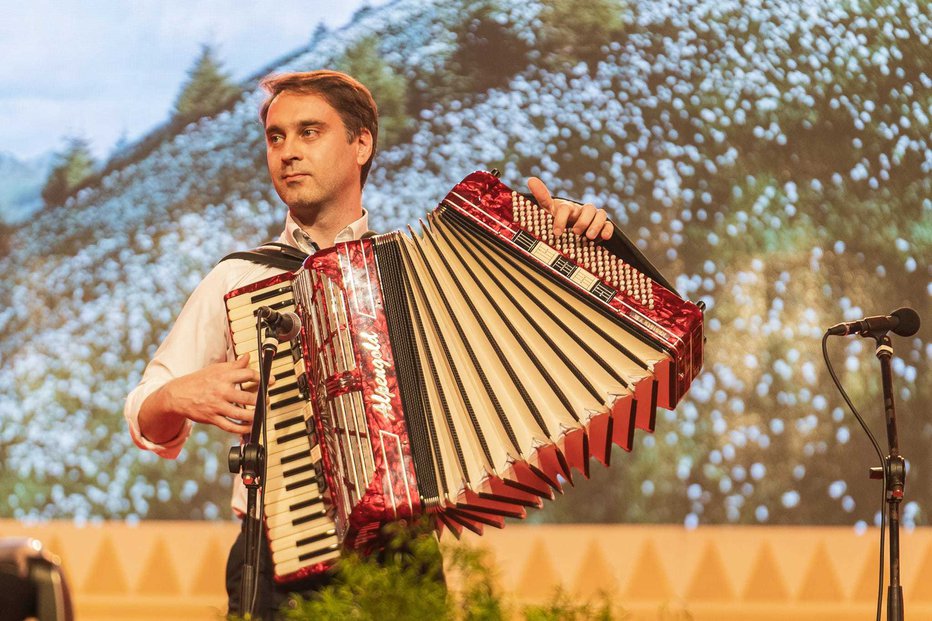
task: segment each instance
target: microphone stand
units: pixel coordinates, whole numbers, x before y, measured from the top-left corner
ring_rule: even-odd
[[[266,416],[268,387],[273,359],[278,349],[279,340],[273,329],[269,329],[265,320],[259,317],[257,327],[257,334],[265,333],[261,343],[257,399],[251,431],[245,444],[232,447],[229,454],[229,469],[233,473],[241,472],[242,479],[247,491],[247,509],[245,519],[245,545],[240,597],[241,614],[255,616],[256,590],[262,541],[261,524],[261,508],[258,502],[258,494],[264,483],[266,451],[262,443],[264,439],[263,430]]]
[[[899,547],[900,505],[903,501],[906,475],[905,459],[899,452],[891,369],[891,361],[893,350],[889,335],[885,331],[871,334],[877,342],[876,356],[880,362],[881,368],[883,397],[889,453],[884,460],[884,466],[870,468],[870,479],[884,479],[889,527],[890,546],[889,551],[890,583],[887,592],[887,621],[903,621],[904,617],[903,591],[900,580],[900,552]]]

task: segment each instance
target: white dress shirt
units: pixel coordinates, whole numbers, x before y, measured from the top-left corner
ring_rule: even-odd
[[[139,428],[138,417],[141,406],[147,397],[170,380],[195,372],[211,364],[235,360],[223,298],[226,293],[243,286],[254,283],[285,271],[239,259],[231,259],[220,263],[210,271],[189,297],[169,333],[146,368],[138,386],[130,392],[125,403],[124,416],[128,423],[130,433],[137,446],[154,452],[161,457],[172,459],[177,457],[190,434],[194,423],[187,419],[181,432],[173,439],[161,444],[154,443],[143,436]],[[315,251],[312,240],[300,227],[289,212],[279,242],[311,254]],[[368,230],[368,215],[364,210],[362,217],[348,225],[336,236],[334,243],[360,239]],[[246,490],[239,476],[235,476],[232,506],[237,515],[244,515],[246,507]]]

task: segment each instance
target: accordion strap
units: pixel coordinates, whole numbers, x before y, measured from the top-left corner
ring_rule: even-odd
[[[294,271],[301,267],[308,255],[293,247],[276,242],[270,242],[252,250],[235,252],[222,258],[220,262],[233,259],[238,259],[290,271]]]

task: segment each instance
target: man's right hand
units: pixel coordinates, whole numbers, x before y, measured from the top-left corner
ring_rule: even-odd
[[[214,363],[200,370],[170,381],[148,397],[143,403],[139,415],[139,428],[145,438],[156,443],[164,443],[176,438],[183,428],[186,419],[200,423],[209,424],[232,433],[245,434],[250,432],[256,401],[256,388],[259,377],[258,371],[249,368],[249,355],[245,354],[233,362]],[[243,390],[240,384],[252,383],[253,390]]]

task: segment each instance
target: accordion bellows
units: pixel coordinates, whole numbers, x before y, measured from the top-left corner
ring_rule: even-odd
[[[567,231],[555,238],[550,214],[488,173],[475,172],[460,183],[428,217],[421,233],[396,233],[340,244],[309,257],[302,268],[227,295],[236,354],[257,350],[254,310],[263,304],[286,310],[294,306],[304,323],[300,337],[282,346],[273,371],[279,381],[271,395],[267,434],[268,474],[264,489],[266,522],[277,580],[286,581],[326,569],[343,549],[369,550],[386,522],[429,514],[439,527],[480,532],[485,524],[502,528],[506,517],[523,518],[527,508],[537,507],[577,471],[587,476],[592,457],[608,465],[613,444],[630,451],[635,430],[653,431],[656,406],[672,410],[702,366],[702,311],[664,286],[665,281],[620,233],[607,242],[594,242]]]

